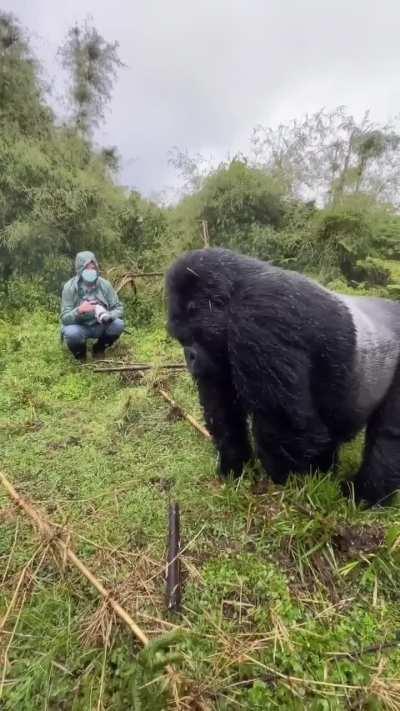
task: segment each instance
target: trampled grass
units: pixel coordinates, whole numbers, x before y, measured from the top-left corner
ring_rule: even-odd
[[[24,711],[42,709],[104,710],[211,709],[400,709],[399,593],[400,585],[400,511],[395,508],[362,512],[343,499],[337,482],[328,476],[294,480],[284,489],[260,481],[253,471],[235,483],[221,484],[215,477],[215,455],[211,444],[181,419],[177,419],[153,388],[154,374],[136,383],[128,375],[98,374],[75,364],[59,343],[57,319],[39,314],[0,324],[0,416],[1,468],[21,493],[54,523],[61,525],[69,544],[136,620],[152,641],[165,634],[161,647],[143,651],[127,629],[114,619],[93,588],[76,571],[53,555],[50,541],[41,539],[4,493],[0,491],[0,709]],[[177,500],[181,505],[184,579],[182,615],[173,617],[165,612],[164,579],[168,502]],[[113,357],[128,360],[159,362],[181,359],[179,348],[169,341],[158,322],[124,336]],[[163,376],[174,398],[201,421],[196,392],[186,373]],[[350,474],[358,464],[361,448],[361,440],[346,448],[341,461],[342,474]]]

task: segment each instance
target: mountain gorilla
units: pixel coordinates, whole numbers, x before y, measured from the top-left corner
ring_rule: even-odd
[[[197,384],[206,422],[219,453],[220,476],[239,475],[252,454],[247,424],[250,417],[256,454],[274,482],[284,484],[290,472],[328,471],[334,462],[338,448],[366,426],[366,442],[362,465],[354,481],[355,496],[371,504],[383,501],[400,486],[400,304],[385,299],[337,295],[300,274],[275,267],[265,262],[239,255],[229,250],[216,248],[193,251],[179,258],[171,267],[166,278],[169,333],[183,345],[188,367]]]

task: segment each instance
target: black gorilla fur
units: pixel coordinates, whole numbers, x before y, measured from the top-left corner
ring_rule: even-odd
[[[183,345],[188,366],[197,384],[206,422],[220,455],[219,475],[240,474],[244,465],[252,456],[247,420],[251,418],[256,454],[274,482],[284,483],[290,472],[328,471],[334,462],[338,448],[366,426],[366,442],[362,465],[353,483],[357,498],[372,504],[383,501],[400,486],[400,304],[384,299],[364,297],[346,297],[329,291],[306,277],[224,249],[207,249],[190,252],[178,259],[169,270],[166,280],[169,333]]]

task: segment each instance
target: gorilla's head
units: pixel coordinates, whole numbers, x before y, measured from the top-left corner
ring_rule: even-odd
[[[178,259],[167,273],[166,282],[168,317],[168,330],[171,336],[177,339],[183,347],[189,370],[195,376],[218,375],[227,367],[227,326],[230,301],[235,287],[235,255],[222,249],[207,249],[192,251]]]

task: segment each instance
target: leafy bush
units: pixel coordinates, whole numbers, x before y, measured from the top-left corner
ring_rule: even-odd
[[[176,233],[180,233],[180,244],[189,248],[202,247],[202,221],[207,221],[210,243],[214,245],[230,247],[253,253],[256,249],[254,241],[263,244],[262,229],[267,240],[271,238],[273,228],[277,228],[282,222],[285,210],[283,193],[278,184],[261,170],[249,167],[244,160],[234,159],[228,165],[223,164],[206,178],[202,187],[197,193],[184,199],[177,207],[172,219]]]
[[[390,279],[391,273],[390,271],[381,260],[369,257],[365,260],[357,260],[357,261],[353,270],[353,279],[360,282],[364,282],[369,286],[386,286]]]

